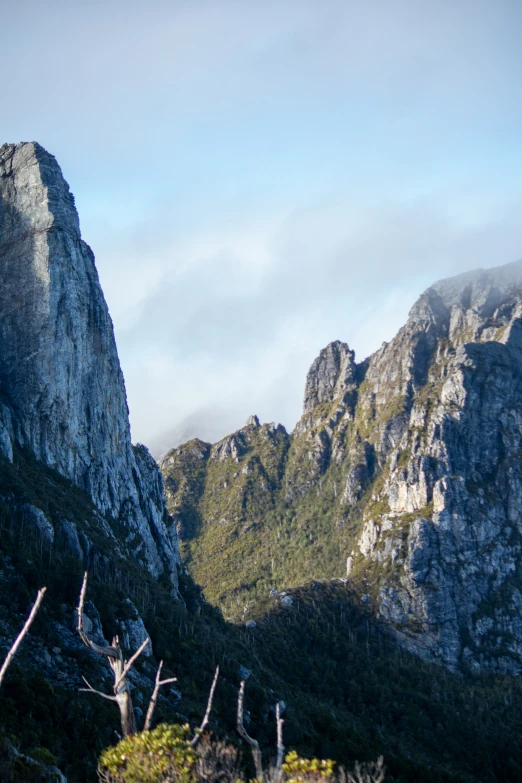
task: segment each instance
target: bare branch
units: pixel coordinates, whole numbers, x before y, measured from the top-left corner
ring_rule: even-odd
[[[80,636],[85,645],[98,654],[111,658],[119,658],[119,654],[117,650],[112,647],[106,647],[98,645],[88,638],[85,633],[83,625],[84,607],[87,584],[88,573],[85,572],[80,595],[79,604],[77,610],[78,620],[78,624],[77,628]]]
[[[128,662],[125,662],[123,669],[118,681],[116,682],[114,687],[117,692],[120,684],[125,678],[132,666],[139,656],[150,642],[150,639],[147,637],[139,648],[131,657]],[[116,641],[117,643],[117,636]]]
[[[376,762],[362,763],[356,762],[353,774],[348,774],[347,779],[347,783],[384,783],[386,768],[384,765],[382,756],[380,756]]]
[[[283,742],[283,727],[284,721],[281,716],[280,702],[278,700],[276,707],[277,740],[277,749],[276,772],[276,780],[279,780],[281,775],[281,770],[283,762],[285,748]]]
[[[244,727],[244,700],[245,680],[241,681],[238,697],[237,720],[237,731],[246,741],[251,746],[256,772],[256,777],[258,780],[262,780],[263,776],[261,753],[259,743],[254,739],[249,736]]]
[[[112,701],[116,701],[116,697],[104,693],[93,688],[91,684],[87,680],[83,675],[82,678],[88,687],[79,689],[80,692],[91,692],[104,698]]]
[[[113,697],[96,690],[89,685],[89,692],[93,692],[107,699],[115,701],[119,707],[123,738],[136,733],[136,725],[129,683],[125,677],[134,661],[148,643],[148,638],[127,664],[124,661],[118,637],[114,638],[110,647],[101,647],[90,640],[86,634],[83,627],[84,607],[88,576],[86,571],[83,579],[78,608],[78,631],[84,644],[95,652],[108,658],[114,677]]]
[[[163,664],[163,659],[159,664],[155,680],[155,685],[152,693],[147,712],[144,725],[144,731],[148,731],[151,725],[152,719],[156,704],[160,686],[160,678],[161,671]]]
[[[219,666],[217,666],[215,674],[209,694],[206,711],[202,722],[199,728],[190,743],[191,747],[195,747],[197,744],[204,730],[208,723],[210,717],[215,689],[216,687],[219,675]]]
[[[156,675],[155,681],[155,685],[149,704],[144,725],[144,731],[150,730],[153,714],[156,706],[159,689],[163,685],[178,681],[176,677],[163,680],[160,680],[161,669],[163,665],[163,661],[160,661]]]
[[[8,667],[11,664],[12,660],[29,629],[39,609],[45,593],[46,591],[46,587],[44,587],[38,591],[36,600],[22,629],[9,651],[0,670],[0,685],[1,685]]]

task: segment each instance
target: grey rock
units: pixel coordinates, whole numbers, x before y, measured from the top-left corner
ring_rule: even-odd
[[[474,671],[522,672],[522,464],[519,457],[522,440],[522,262],[491,270],[474,272],[435,284],[414,304],[408,322],[393,341],[371,357],[366,375],[367,393],[377,418],[387,408],[395,410],[393,435],[381,443],[380,457],[388,474],[382,492],[374,500],[388,503],[390,513],[366,520],[357,544],[362,557],[378,565],[388,564],[379,592],[379,613],[391,625],[399,641],[414,652],[454,668],[462,664]],[[395,404],[400,393],[404,403]]]
[[[170,687],[167,692],[172,702],[176,704],[183,700],[182,699],[182,692],[172,687]]]
[[[35,759],[29,755],[21,753],[8,739],[5,741],[10,757],[19,759],[23,763],[23,767],[27,769],[32,779],[39,780],[43,783],[67,783],[67,779],[60,769],[54,765],[44,764],[42,761]]]
[[[132,448],[124,382],[119,363],[110,316],[100,286],[92,251],[82,239],[73,197],[54,157],[36,143],[0,146],[0,263],[3,271],[0,292],[0,381],[3,399],[0,409],[0,452],[12,460],[12,444],[16,442],[30,450],[36,458],[60,472],[89,493],[101,514],[120,520],[129,531],[128,546],[156,577],[166,571],[176,589],[179,558],[175,531],[165,510],[161,476],[144,447]]]
[[[257,625],[256,621],[252,620],[248,620],[245,624],[245,627],[248,629],[253,629],[257,627]]]
[[[24,519],[27,523],[46,544],[49,545],[53,544],[55,532],[53,526],[42,511],[36,507],[28,503],[24,503],[21,507]]]
[[[522,674],[522,385],[522,262],[485,271],[481,270],[434,284],[417,300],[399,334],[359,365],[347,344],[336,341],[326,347],[312,364],[306,380],[303,415],[268,482],[266,460],[261,471],[261,434],[271,439],[269,428],[248,426],[212,446],[212,459],[239,463],[227,467],[226,481],[212,484],[210,470],[201,481],[201,504],[193,505],[205,523],[218,524],[221,518],[240,535],[250,522],[243,513],[251,497],[267,513],[282,498],[288,505],[287,523],[291,531],[307,531],[303,546],[321,545],[328,535],[339,551],[339,561],[326,566],[323,576],[331,577],[343,570],[346,551],[347,580],[365,596],[373,596],[365,602],[386,622],[399,643],[419,655],[454,669]],[[255,522],[263,525],[264,511],[260,511]],[[211,516],[206,510],[213,505],[218,510]],[[312,522],[322,516],[316,532]]]
[[[83,627],[86,635],[96,643],[104,646],[108,646],[109,642],[104,636],[101,620],[100,616],[94,604],[90,601],[86,601],[85,606],[85,610],[83,614]],[[78,612],[74,609],[71,622],[71,630],[76,636],[78,625]]]
[[[293,599],[291,596],[285,595],[281,598],[281,604],[285,606],[289,607],[293,605]]]
[[[60,531],[71,554],[79,560],[83,560],[84,554],[80,541],[76,525],[63,517],[59,522]]]
[[[125,599],[122,604],[122,608],[125,618],[118,621],[120,633],[120,640],[124,648],[128,651],[135,652],[146,639],[150,638],[143,621],[137,609],[130,599]],[[141,656],[149,657],[153,656],[152,645],[149,641]]]
[[[0,400],[0,454],[5,457],[11,462],[13,462],[13,451],[14,433],[13,418],[10,410],[8,406]]]
[[[239,669],[239,674],[240,680],[244,680],[246,681],[251,676],[252,672],[251,670],[247,668],[240,664]]]
[[[224,461],[230,458],[239,463],[240,458],[247,449],[247,444],[244,432],[240,430],[239,431],[223,439],[213,446],[210,453],[210,459],[220,461]]]
[[[356,367],[354,359],[355,354],[346,344],[339,341],[335,341],[322,350],[319,356],[311,366],[306,380],[304,402],[304,414],[309,413],[319,404],[336,400],[344,401],[345,397],[354,387],[356,375]]]

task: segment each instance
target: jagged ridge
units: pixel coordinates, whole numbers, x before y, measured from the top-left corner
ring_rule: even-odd
[[[296,585],[312,578],[341,576],[347,567],[350,581],[388,624],[400,642],[416,652],[449,665],[517,673],[522,670],[521,514],[522,464],[520,459],[522,398],[521,369],[522,261],[495,269],[477,271],[434,284],[418,300],[397,336],[360,365],[347,345],[338,341],[324,349],[307,374],[304,415],[281,449],[271,486],[262,477],[265,455],[253,441],[250,424],[205,453],[222,454],[219,472],[208,457],[196,488],[180,494],[187,468],[180,459],[187,446],[169,453],[161,466],[170,492],[169,507],[183,521],[188,508],[199,524],[183,547],[187,562],[211,599],[221,604],[231,616],[240,617],[246,602],[273,587]],[[257,461],[261,468],[247,484],[243,471]],[[244,441],[249,445],[243,452],[236,445]],[[257,492],[260,502],[248,503]]]

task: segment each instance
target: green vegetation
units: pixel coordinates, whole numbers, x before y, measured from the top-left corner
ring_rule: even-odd
[[[247,701],[251,722],[249,730],[259,741],[268,763],[275,746],[274,702],[286,701],[285,744],[304,757],[333,758],[350,770],[356,759],[369,762],[384,754],[390,783],[445,783],[518,781],[522,773],[521,718],[518,706],[522,696],[522,682],[505,677],[465,679],[398,650],[349,586],[338,582],[319,582],[291,591],[292,606],[284,606],[278,597],[263,596],[247,615],[258,623],[253,630],[226,624],[216,610],[202,600],[200,590],[182,574],[181,590],[186,606],[171,599],[167,589],[136,567],[115,561],[92,576],[89,593],[101,615],[106,636],[110,638],[122,599],[129,595],[137,605],[152,639],[155,657],[165,659],[165,675],[176,674],[184,698],[175,706],[161,700],[156,711],[158,722],[199,725],[216,664],[222,668],[210,727],[228,742],[236,740],[235,715],[240,665],[253,671],[247,683]],[[99,687],[100,664],[84,649],[69,654],[63,647],[60,628],[70,623],[81,582],[81,565],[56,544],[51,553],[28,535],[20,536],[20,522],[6,504],[0,532],[0,617],[3,627],[18,628],[37,587],[46,584],[49,590],[31,633],[47,650],[62,646],[61,656],[53,661],[51,680],[31,659],[31,644],[24,645],[8,673],[0,696],[1,736],[15,738],[21,752],[30,754],[42,747],[55,757],[71,783],[94,781],[96,761],[102,750],[114,744],[119,721],[116,706],[90,695],[76,692],[82,674]],[[2,780],[25,781],[28,774],[2,751],[0,746]],[[32,481],[44,485],[48,470],[34,463]],[[146,705],[151,692],[137,686],[134,703]],[[137,662],[137,671],[148,672],[146,661]],[[27,483],[25,499],[36,501]],[[4,471],[18,472],[17,466],[2,465]],[[79,527],[83,518],[74,518]]]
[[[189,724],[179,725],[160,724],[155,729],[132,735],[120,741],[117,745],[106,750],[101,754],[99,765],[101,779],[115,783],[161,783],[165,781],[175,780],[181,783],[190,783],[196,779],[195,770],[198,757],[189,744],[190,728]]]
[[[335,762],[331,760],[307,759],[299,757],[296,751],[291,751],[285,758],[282,769],[287,777],[288,783],[297,783],[309,775],[314,775],[324,778],[329,778],[333,776]]]
[[[9,671],[0,695],[0,777],[18,783],[28,779],[27,765],[7,752],[15,741],[21,753],[56,761],[71,783],[95,781],[97,757],[115,742],[119,721],[116,706],[78,690],[82,675],[102,689],[101,666],[85,649],[68,649],[63,643],[63,629],[71,629],[83,568],[60,534],[58,520],[65,517],[92,541],[89,595],[100,614],[106,638],[113,636],[127,596],[135,603],[151,637],[156,660],[165,659],[164,676],[177,676],[182,701],[160,700],[156,714],[159,723],[199,725],[216,665],[221,669],[211,721],[211,729],[227,743],[236,742],[235,717],[240,665],[251,670],[246,695],[250,718],[249,732],[259,740],[267,765],[275,748],[274,704],[285,700],[285,745],[303,757],[332,758],[349,770],[357,759],[368,763],[384,755],[389,783],[514,783],[522,778],[521,715],[522,682],[503,676],[465,678],[398,650],[386,629],[376,621],[360,593],[371,593],[372,572],[359,564],[352,585],[329,579],[343,575],[346,558],[359,534],[365,506],[373,501],[373,511],[387,512],[379,493],[385,474],[377,467],[353,507],[341,502],[346,476],[346,456],[356,440],[353,422],[339,423],[332,439],[341,448],[339,461],[332,450],[321,473],[306,455],[306,434],[293,442],[281,432],[269,436],[267,428],[255,428],[238,461],[188,457],[184,466],[174,465],[171,488],[174,503],[183,487],[185,504],[195,512],[183,546],[191,570],[203,582],[206,600],[190,576],[180,574],[183,602],[172,599],[169,584],[154,580],[132,558],[119,557],[88,497],[57,474],[18,450],[14,465],[0,459],[0,624],[3,655],[39,587],[47,584],[46,598],[29,637]],[[57,532],[52,549],[28,528],[19,507],[23,501],[37,505],[54,521]],[[294,448],[302,453],[299,482],[290,487],[285,483]],[[134,703],[145,710],[151,690],[137,684]],[[292,604],[285,607],[279,595],[268,596],[271,587],[288,590]],[[241,626],[228,623],[210,602],[223,606],[229,616],[243,619]],[[153,680],[154,668],[144,659],[136,664],[137,671]],[[110,522],[121,542],[123,522]],[[256,627],[245,628],[247,618],[256,621]],[[46,650],[51,663],[40,663]]]
[[[98,767],[99,780],[103,783],[187,783],[246,783],[248,777],[238,763],[238,751],[234,745],[216,740],[207,733],[193,749],[189,740],[190,730],[188,726],[162,724],[152,731],[143,732],[127,738],[102,753]],[[303,758],[294,750],[278,762],[281,766],[271,766],[263,773],[263,780],[267,783],[319,783],[339,781],[355,783],[355,779],[349,774],[335,773],[335,762],[329,759]],[[356,763],[357,783],[383,783],[385,771],[381,757],[377,763],[363,764]],[[249,782],[261,782],[261,776]]]
[[[390,468],[377,465],[375,453],[382,429],[396,418],[404,416],[408,404],[405,396],[390,389],[390,399],[377,410],[368,402],[369,386],[364,380],[359,388],[359,400],[354,410],[338,402],[322,403],[303,418],[298,434],[291,436],[268,425],[245,428],[227,439],[236,452],[208,451],[203,461],[194,440],[171,452],[171,464],[163,466],[169,510],[176,515],[182,539],[182,556],[194,580],[201,586],[208,601],[221,609],[227,619],[238,621],[248,619],[249,608],[272,590],[304,585],[315,579],[342,577],[346,571],[346,558],[356,546],[365,515],[381,516],[390,510],[383,488]],[[405,449],[399,457],[399,466],[408,464],[409,452]],[[350,494],[346,494],[347,482],[351,482]]]

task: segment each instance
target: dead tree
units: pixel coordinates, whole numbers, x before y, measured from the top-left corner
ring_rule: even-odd
[[[274,777],[276,781],[280,781],[282,774],[282,766],[284,758],[284,754],[285,748],[283,742],[283,727],[284,721],[281,715],[281,710],[280,703],[278,700],[276,707],[277,740],[277,754],[276,765],[274,773]]]
[[[88,688],[79,689],[84,692],[91,692],[116,703],[120,711],[122,735],[125,737],[136,732],[136,725],[129,683],[127,679],[128,673],[139,656],[150,642],[148,637],[128,661],[124,660],[118,637],[114,637],[110,646],[101,646],[95,643],[86,635],[83,625],[83,615],[87,581],[87,571],[84,576],[77,612],[78,618],[78,632],[85,645],[99,655],[107,658],[112,670],[114,678],[113,695],[106,694],[93,688],[86,679],[82,677]]]
[[[240,685],[237,710],[237,730],[240,735],[251,747],[256,773],[256,779],[260,781],[263,779],[262,757],[258,741],[249,736],[244,727],[244,699],[245,681],[243,680]]]
[[[169,678],[164,680],[160,680],[161,669],[164,661],[160,661],[156,675],[154,689],[149,704],[144,725],[144,731],[150,730],[153,715],[156,705],[160,686],[177,681],[177,678]],[[191,747],[195,747],[208,723],[212,707],[213,698],[219,675],[219,665],[216,670],[213,682],[211,687],[207,704],[207,708],[202,722],[200,726],[196,731],[190,743]]]
[[[177,681],[177,678],[169,678],[164,680],[160,680],[161,669],[163,665],[163,661],[160,661],[156,675],[154,689],[149,704],[144,725],[144,731],[150,730],[153,714],[155,709],[160,688],[163,685]]]
[[[78,631],[82,640],[87,647],[96,653],[107,658],[113,672],[114,677],[113,694],[107,694],[97,690],[83,677],[82,678],[87,686],[80,691],[94,693],[106,699],[116,702],[120,711],[122,734],[123,738],[137,731],[129,684],[127,676],[132,666],[149,643],[150,639],[146,639],[128,661],[124,660],[118,637],[114,637],[111,646],[107,647],[101,646],[92,641],[86,634],[83,625],[83,615],[88,575],[86,571],[83,582],[77,611],[78,619]],[[160,679],[163,661],[160,661],[156,675],[154,688],[151,697],[145,719],[144,730],[150,729],[161,686],[175,682],[177,678]],[[209,720],[215,690],[219,674],[219,667],[217,667],[210,691],[207,707],[202,723],[191,741],[191,746],[195,747]]]
[[[283,742],[283,729],[284,721],[281,715],[281,706],[278,700],[276,707],[277,750],[276,765],[270,769],[266,777],[262,767],[262,756],[258,741],[249,736],[244,727],[244,701],[245,681],[241,681],[238,697],[237,720],[237,730],[240,735],[251,746],[256,773],[256,780],[261,781],[268,780],[272,783],[279,783],[282,778],[282,768],[285,748]]]
[[[44,587],[38,591],[36,600],[22,629],[9,651],[4,661],[0,670],[0,687],[6,672],[14,657],[18,649],[29,629],[39,609],[45,593],[46,591],[46,587]]]
[[[201,736],[209,721],[213,700],[215,690],[219,675],[219,666],[217,666],[209,694],[205,715],[199,728],[196,732],[190,743],[191,747],[195,748]]]
[[[386,770],[383,762],[383,758],[381,755],[376,762],[365,763],[361,764],[357,761],[355,764],[354,772],[344,776],[347,783],[384,783]]]

